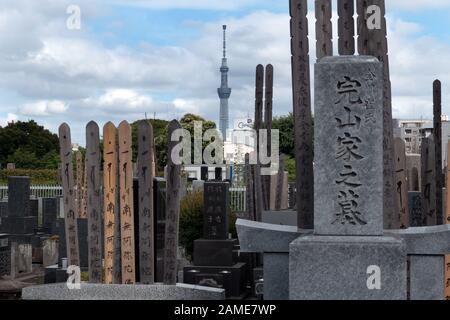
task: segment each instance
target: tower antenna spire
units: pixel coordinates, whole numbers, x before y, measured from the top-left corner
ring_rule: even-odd
[[[226,32],[227,26],[225,25],[223,25],[223,58],[226,58]]]

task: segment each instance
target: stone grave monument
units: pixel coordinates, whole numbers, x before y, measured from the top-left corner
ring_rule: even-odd
[[[227,297],[242,298],[245,293],[245,263],[237,262],[237,255],[235,249],[237,243],[237,239],[230,239],[228,231],[229,208],[229,184],[225,182],[205,182],[204,189],[204,229],[203,238],[194,241],[194,255],[193,266],[184,267],[184,283],[203,285],[221,288],[225,289]]]

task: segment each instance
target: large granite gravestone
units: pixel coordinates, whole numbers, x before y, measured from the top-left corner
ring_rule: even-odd
[[[55,234],[56,232],[55,228],[54,228],[56,220],[58,217],[58,205],[59,199],[57,198],[42,198],[42,217],[43,228],[48,231],[47,232],[51,234]]]
[[[315,212],[315,226],[314,235],[299,238],[290,244],[289,278],[290,298],[294,300],[313,299],[406,299],[406,249],[403,241],[395,238],[383,236],[383,141],[383,78],[382,65],[376,58],[365,56],[344,56],[342,57],[325,57],[316,65],[315,74]]]
[[[187,283],[216,287],[225,289],[227,297],[241,298],[245,291],[245,278],[246,264],[237,261],[237,256],[235,250],[237,243],[236,239],[229,239],[228,233],[229,203],[229,184],[224,182],[206,182],[204,185],[204,237],[194,241],[194,266],[189,266],[184,268],[184,282]]]

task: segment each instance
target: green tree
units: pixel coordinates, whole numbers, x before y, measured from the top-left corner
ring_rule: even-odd
[[[53,134],[42,126],[38,125],[35,121],[31,120],[26,122],[19,121],[11,123],[4,127],[0,127],[0,163],[4,168],[8,162],[12,162],[16,163],[17,167],[24,165],[28,167],[43,168],[41,162],[37,159],[41,159],[49,153],[53,151],[59,154],[59,140],[57,135]],[[36,158],[34,165],[30,161],[34,161],[33,157]],[[22,155],[24,158],[20,159]]]
[[[133,161],[136,161],[137,157],[137,143],[138,123],[141,121],[149,121],[153,127],[153,131],[155,143],[155,147],[157,167],[157,172],[162,172],[167,161],[167,133],[168,121],[157,119],[152,119],[148,120],[140,120],[136,121],[131,124],[132,128],[133,152]]]

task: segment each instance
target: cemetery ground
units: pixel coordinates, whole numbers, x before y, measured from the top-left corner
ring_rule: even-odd
[[[58,194],[36,196],[29,176],[8,175],[8,185],[0,202],[0,297],[7,299],[38,300],[163,300],[178,301],[171,311],[174,316],[269,316],[277,312],[277,302],[284,300],[450,300],[450,192],[449,155],[443,155],[442,146],[450,146],[450,140],[442,135],[442,85],[439,79],[430,84],[434,118],[432,132],[421,139],[420,154],[407,153],[404,139],[394,136],[385,0],[338,0],[338,53],[332,53],[332,1],[315,0],[317,52],[309,53],[308,45],[307,0],[290,0],[293,111],[292,116],[293,144],[291,150],[296,163],[294,179],[290,182],[286,155],[280,152],[273,116],[274,65],[257,65],[255,71],[254,127],[248,131],[255,142],[253,150],[241,155],[241,163],[223,160],[223,142],[218,130],[200,131],[200,143],[176,120],[165,123],[163,141],[156,139],[156,122],[143,120],[131,125],[126,119],[119,123],[107,122],[101,128],[94,119],[85,125],[85,152],[74,149],[70,121],[60,124],[58,131]],[[187,174],[188,166],[197,166],[199,175]],[[229,92],[227,86],[218,90],[222,100]],[[371,12],[378,15],[379,23],[373,23]],[[193,162],[198,154],[204,155],[198,164]],[[310,65],[310,54],[315,63],[312,71]],[[165,157],[160,156],[163,144]]]

